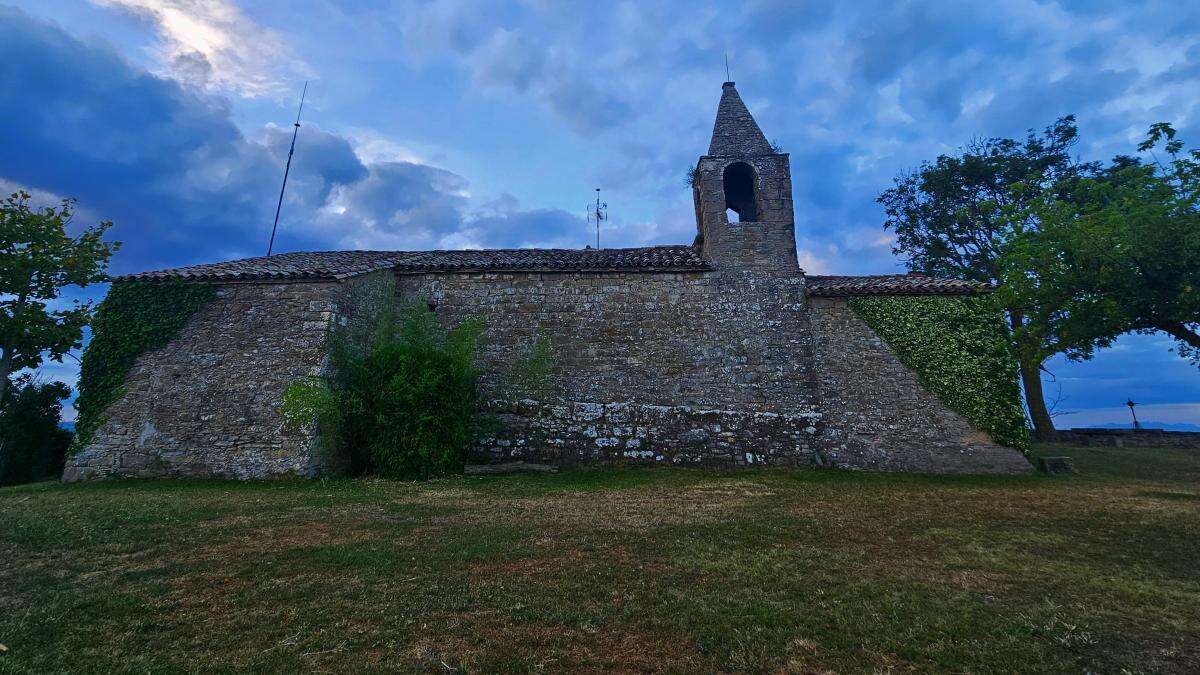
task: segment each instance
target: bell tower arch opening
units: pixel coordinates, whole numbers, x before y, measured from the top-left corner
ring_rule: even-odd
[[[723,172],[723,192],[725,197],[727,213],[731,210],[736,216],[736,220],[731,218],[730,222],[754,222],[759,221],[757,203],[756,176],[753,167],[744,162],[734,162],[725,168]]]

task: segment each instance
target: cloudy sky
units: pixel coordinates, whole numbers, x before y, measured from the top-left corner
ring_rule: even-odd
[[[609,3],[532,0],[502,6],[497,2],[370,0],[0,0],[0,188],[26,187],[43,199],[77,196],[85,219],[112,219],[123,246],[113,271],[126,272],[263,254],[265,249],[300,88],[311,81],[276,250],[546,246],[582,247],[594,236],[582,218],[585,203],[601,186],[613,217],[601,237],[607,247],[690,242],[696,229],[684,173],[707,146],[727,55],[740,91],[766,133],[791,153],[800,260],[813,273],[879,273],[899,270],[876,198],[896,175],[978,136],[1021,135],[1072,112],[1080,119],[1080,159],[1103,159],[1132,149],[1151,122],[1170,121],[1188,138],[1200,140],[1200,4],[1171,2],[871,2],[839,3],[798,1]],[[1125,397],[1144,403],[1143,419],[1200,423],[1200,372],[1169,351],[1170,341],[1160,336],[1130,336],[1085,365],[1053,361],[1047,387],[1067,426],[1126,420]],[[73,382],[71,363],[45,371]]]

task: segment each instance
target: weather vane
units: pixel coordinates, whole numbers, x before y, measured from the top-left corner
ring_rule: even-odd
[[[609,220],[607,212],[608,204],[600,201],[600,188],[595,188],[596,196],[595,204],[588,204],[587,221],[589,224],[595,221],[596,229],[596,248],[600,249],[600,227],[601,221]]]
[[[1137,418],[1136,413],[1134,409],[1137,404],[1131,398],[1127,400],[1126,404],[1129,408],[1133,417],[1133,429],[1140,429],[1140,423]]]

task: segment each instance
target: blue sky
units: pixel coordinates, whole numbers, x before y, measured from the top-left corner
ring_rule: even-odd
[[[300,87],[311,83],[276,250],[585,245],[593,235],[582,218],[585,203],[599,185],[613,215],[601,237],[606,246],[691,242],[696,227],[684,173],[707,146],[727,54],[740,91],[766,133],[791,153],[800,260],[813,273],[879,273],[899,270],[876,197],[895,175],[977,136],[1020,135],[1071,112],[1079,117],[1081,159],[1104,159],[1132,149],[1151,122],[1171,121],[1186,139],[1200,139],[1200,3],[998,1],[990,3],[818,2],[490,2],[169,0],[0,0],[0,188],[27,187],[42,199],[77,196],[84,220],[111,219],[124,247],[112,264],[116,273],[263,254]],[[1200,423],[1200,372],[1169,351],[1170,341],[1158,336],[1128,336],[1087,364],[1053,361],[1047,396],[1059,399],[1063,426],[1126,420],[1128,396],[1146,405],[1142,419]],[[74,366],[47,365],[46,375],[74,381]]]

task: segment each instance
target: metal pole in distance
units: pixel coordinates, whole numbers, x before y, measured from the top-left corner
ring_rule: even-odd
[[[290,166],[294,152],[298,133],[300,126],[300,117],[305,99],[307,87],[307,80],[302,91],[302,95],[296,118],[294,125],[293,137],[291,143],[285,167],[285,172],[279,197],[267,253],[267,257],[271,257],[273,250],[273,245],[275,238],[281,210],[282,202],[286,188],[287,179],[290,172]]]

